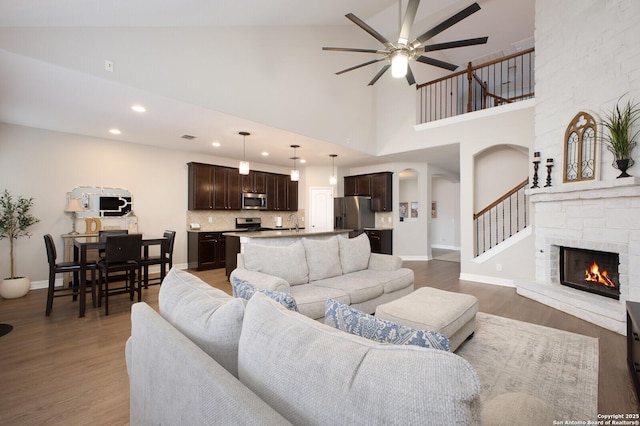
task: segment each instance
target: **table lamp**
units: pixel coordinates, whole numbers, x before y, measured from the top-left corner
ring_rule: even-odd
[[[76,232],[76,218],[77,212],[81,212],[85,210],[81,203],[80,203],[78,199],[70,199],[64,211],[67,212],[72,213],[72,230],[71,235],[75,235],[79,233]]]

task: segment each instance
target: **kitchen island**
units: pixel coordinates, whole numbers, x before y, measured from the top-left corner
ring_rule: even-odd
[[[226,266],[225,264],[227,278],[229,278],[230,274],[237,266],[237,254],[243,252],[243,247],[248,244],[255,244],[285,246],[292,244],[301,238],[318,239],[327,239],[337,235],[343,235],[346,239],[351,229],[315,230],[301,229],[297,230],[294,228],[290,229],[271,230],[252,232],[227,232],[222,235],[226,238]]]

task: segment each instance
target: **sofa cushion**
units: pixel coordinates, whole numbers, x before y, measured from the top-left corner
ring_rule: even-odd
[[[293,424],[431,424],[480,424],[480,385],[476,374],[468,362],[455,354],[408,345],[385,345],[343,332],[286,309],[262,294],[256,294],[247,304],[239,348],[238,364],[240,381]]]
[[[295,300],[291,294],[273,290],[256,288],[247,281],[239,279],[236,277],[232,277],[231,280],[232,288],[234,296],[248,301],[256,292],[256,291],[264,294],[281,304],[288,309],[294,311],[298,311],[297,305]]]
[[[350,297],[343,289],[316,286],[312,284],[304,284],[291,287],[291,293],[295,299],[300,313],[312,319],[320,319],[324,317],[325,305],[326,298],[330,297],[345,303],[350,303]]]
[[[402,268],[394,270],[373,270],[367,269],[351,273],[348,276],[362,280],[366,280],[378,283],[382,286],[384,293],[392,293],[410,286],[414,284],[414,274],[413,270],[406,268]]]
[[[435,331],[421,330],[416,330],[394,322],[375,317],[329,298],[326,302],[325,323],[340,330],[382,343],[401,345],[407,344],[448,351],[450,350],[450,343],[447,337]]]
[[[349,301],[347,304],[361,303],[368,300],[374,299],[382,295],[384,291],[382,284],[375,280],[365,279],[361,279],[354,277],[352,272],[352,274],[343,275],[318,281],[315,281],[309,284],[321,287],[339,289],[345,291],[349,296]]]
[[[320,240],[305,238],[302,239],[309,272],[309,282],[342,275],[342,272],[339,253],[339,246],[337,238],[335,236],[325,240]]]
[[[349,239],[341,236],[338,236],[340,260],[343,274],[344,274],[365,269],[368,267],[369,259],[371,252],[370,242],[366,233],[362,233],[362,234],[354,238]]]
[[[292,286],[307,283],[309,273],[306,260],[304,247],[302,242],[298,241],[288,246],[274,246],[255,244],[247,244],[243,246],[245,269],[261,272],[279,277],[285,280]]]
[[[163,281],[159,293],[159,311],[162,316],[232,374],[237,376],[237,363],[238,345],[244,313],[244,303],[239,299],[234,298],[223,291],[209,285],[190,273],[172,268]]]

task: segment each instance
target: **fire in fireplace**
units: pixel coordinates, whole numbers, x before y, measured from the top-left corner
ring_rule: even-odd
[[[560,247],[560,280],[561,284],[567,286],[618,300],[620,296],[618,267],[619,263],[619,255],[615,253],[565,247]]]

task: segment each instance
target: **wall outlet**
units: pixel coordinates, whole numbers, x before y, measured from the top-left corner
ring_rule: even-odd
[[[110,60],[105,60],[105,70],[109,72],[113,72],[114,70],[114,62]]]
[[[496,263],[496,271],[502,271],[502,265],[498,263],[497,265]]]
[[[208,218],[208,222],[211,223],[213,222],[213,219],[210,215]]]
[[[391,223],[392,221],[392,217],[388,217],[388,222]]]

